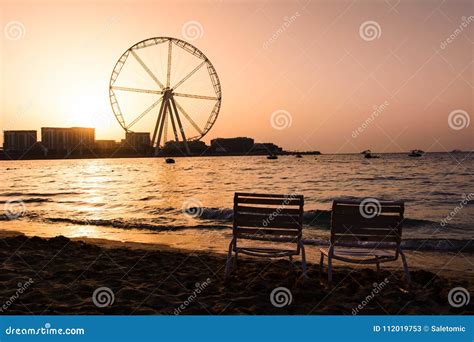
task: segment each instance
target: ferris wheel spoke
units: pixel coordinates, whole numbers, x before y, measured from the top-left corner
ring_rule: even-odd
[[[131,53],[139,63],[142,67],[147,73],[159,86],[162,90],[164,87],[164,86],[153,73],[146,65],[141,58],[137,55],[135,51],[131,50]]]
[[[173,93],[174,96],[183,97],[194,98],[198,99],[211,100],[218,100],[218,98],[217,97],[209,96],[197,95],[189,94],[177,93]]]
[[[113,90],[126,91],[143,93],[156,94],[163,94],[163,91],[157,90],[153,90],[137,88],[128,87],[116,86],[111,86],[111,87]]]
[[[191,124],[202,136],[203,132],[200,128],[194,121],[186,112],[174,98],[173,101],[176,106],[183,115]]]
[[[163,97],[160,98],[160,99],[155,102],[150,106],[143,112],[134,119],[126,128],[127,129],[131,128],[132,126],[142,118],[162,101]]]
[[[207,60],[205,60],[201,63],[193,70],[181,80],[175,85],[173,87],[174,90],[178,87],[188,79],[196,72],[205,64],[207,63]]]
[[[172,47],[172,42],[173,41],[169,40],[168,51],[168,57],[167,74],[166,86],[168,89],[170,85],[171,71],[171,65]]]

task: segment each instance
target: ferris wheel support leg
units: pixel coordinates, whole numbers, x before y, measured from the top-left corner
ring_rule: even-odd
[[[157,155],[160,145],[162,135],[163,131],[164,123],[166,116],[168,110],[169,112],[169,106],[170,108],[169,101],[170,100],[164,100],[165,103],[161,118],[161,121],[159,125],[158,135],[157,142],[155,150],[155,155]]]
[[[174,134],[175,140],[177,142],[179,141],[179,137],[177,132],[176,125],[173,115],[173,110],[171,110],[170,113],[170,117]],[[175,114],[176,116],[176,111]]]
[[[152,143],[152,147],[155,143],[158,130],[161,120],[163,114],[163,110],[165,105],[165,101],[163,100],[160,107],[159,113],[156,124],[154,132],[151,143]],[[155,156],[157,155],[159,147],[159,141],[158,141],[155,148]]]
[[[189,156],[191,153],[191,152],[188,145],[184,130],[182,125],[181,122],[173,97],[171,97],[170,100],[172,105],[175,112],[176,118],[177,123],[179,127],[183,141],[184,147],[185,145],[186,152]]]

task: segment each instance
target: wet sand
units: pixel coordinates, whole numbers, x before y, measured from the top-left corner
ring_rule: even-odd
[[[266,314],[459,314],[474,313],[473,303],[456,309],[448,303],[448,292],[459,285],[473,292],[473,280],[469,275],[458,273],[452,276],[440,276],[426,270],[412,269],[413,286],[409,289],[404,281],[401,269],[382,268],[380,275],[373,269],[336,265],[332,287],[326,284],[326,269],[320,275],[318,265],[310,263],[309,278],[303,281],[299,262],[291,263],[287,260],[266,260],[241,257],[229,280],[224,281],[225,256],[215,253],[180,251],[166,246],[137,244],[132,245],[104,240],[72,240],[61,236],[48,239],[3,233],[0,237],[0,259],[2,266],[0,273],[0,297],[4,304],[0,308],[0,314],[162,314],[203,315]],[[272,305],[271,292],[279,287],[284,287],[290,291],[275,298]],[[94,291],[104,286],[112,291],[94,296]]]

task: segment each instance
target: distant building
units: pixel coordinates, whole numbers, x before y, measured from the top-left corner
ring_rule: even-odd
[[[226,153],[230,154],[235,153],[247,153],[252,150],[254,144],[254,140],[250,138],[244,137],[238,137],[234,138],[218,138],[211,140],[211,150],[216,153]]]
[[[72,153],[77,152],[81,153],[85,150],[91,150],[94,148],[95,140],[95,128],[90,128],[74,127],[70,128],[48,127],[44,127],[41,129],[42,141],[42,145],[47,149],[48,153],[62,152]]]
[[[175,142],[177,141],[168,141],[165,145],[162,150],[164,154],[182,155],[186,153],[186,149],[184,144],[185,143],[181,141]],[[187,144],[191,153],[194,154],[201,154],[208,150],[209,148],[204,142],[200,141],[187,141]]]
[[[126,135],[125,142],[127,146],[136,150],[145,150],[150,148],[151,144],[150,133],[146,132],[126,132]]]
[[[4,132],[4,138],[3,149],[5,153],[18,152],[23,152],[28,150],[37,143],[37,130],[9,130]]]
[[[272,143],[256,143],[253,148],[252,151],[252,152],[256,153],[260,153],[273,154],[280,153],[284,150],[282,148]]]
[[[95,143],[95,148],[101,150],[110,150],[115,149],[119,147],[119,144],[114,140],[96,140]]]

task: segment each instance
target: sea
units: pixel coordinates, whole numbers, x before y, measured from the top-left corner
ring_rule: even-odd
[[[305,155],[301,159],[294,156],[281,156],[276,160],[269,160],[264,156],[220,157],[175,157],[176,164],[166,164],[163,158],[83,159],[0,161],[0,230],[15,230],[31,235],[47,236],[60,235],[75,237],[81,236],[133,242],[159,242],[161,236],[177,234],[207,241],[210,245],[215,237],[229,238],[232,224],[234,191],[297,194],[304,195],[304,237],[309,243],[325,245],[329,236],[331,207],[333,199],[373,198],[383,200],[400,200],[405,202],[405,216],[403,232],[404,247],[420,250],[471,250],[474,230],[474,162],[472,153],[428,153],[419,158],[412,158],[405,154],[382,154],[379,159],[367,159],[359,154]]]

